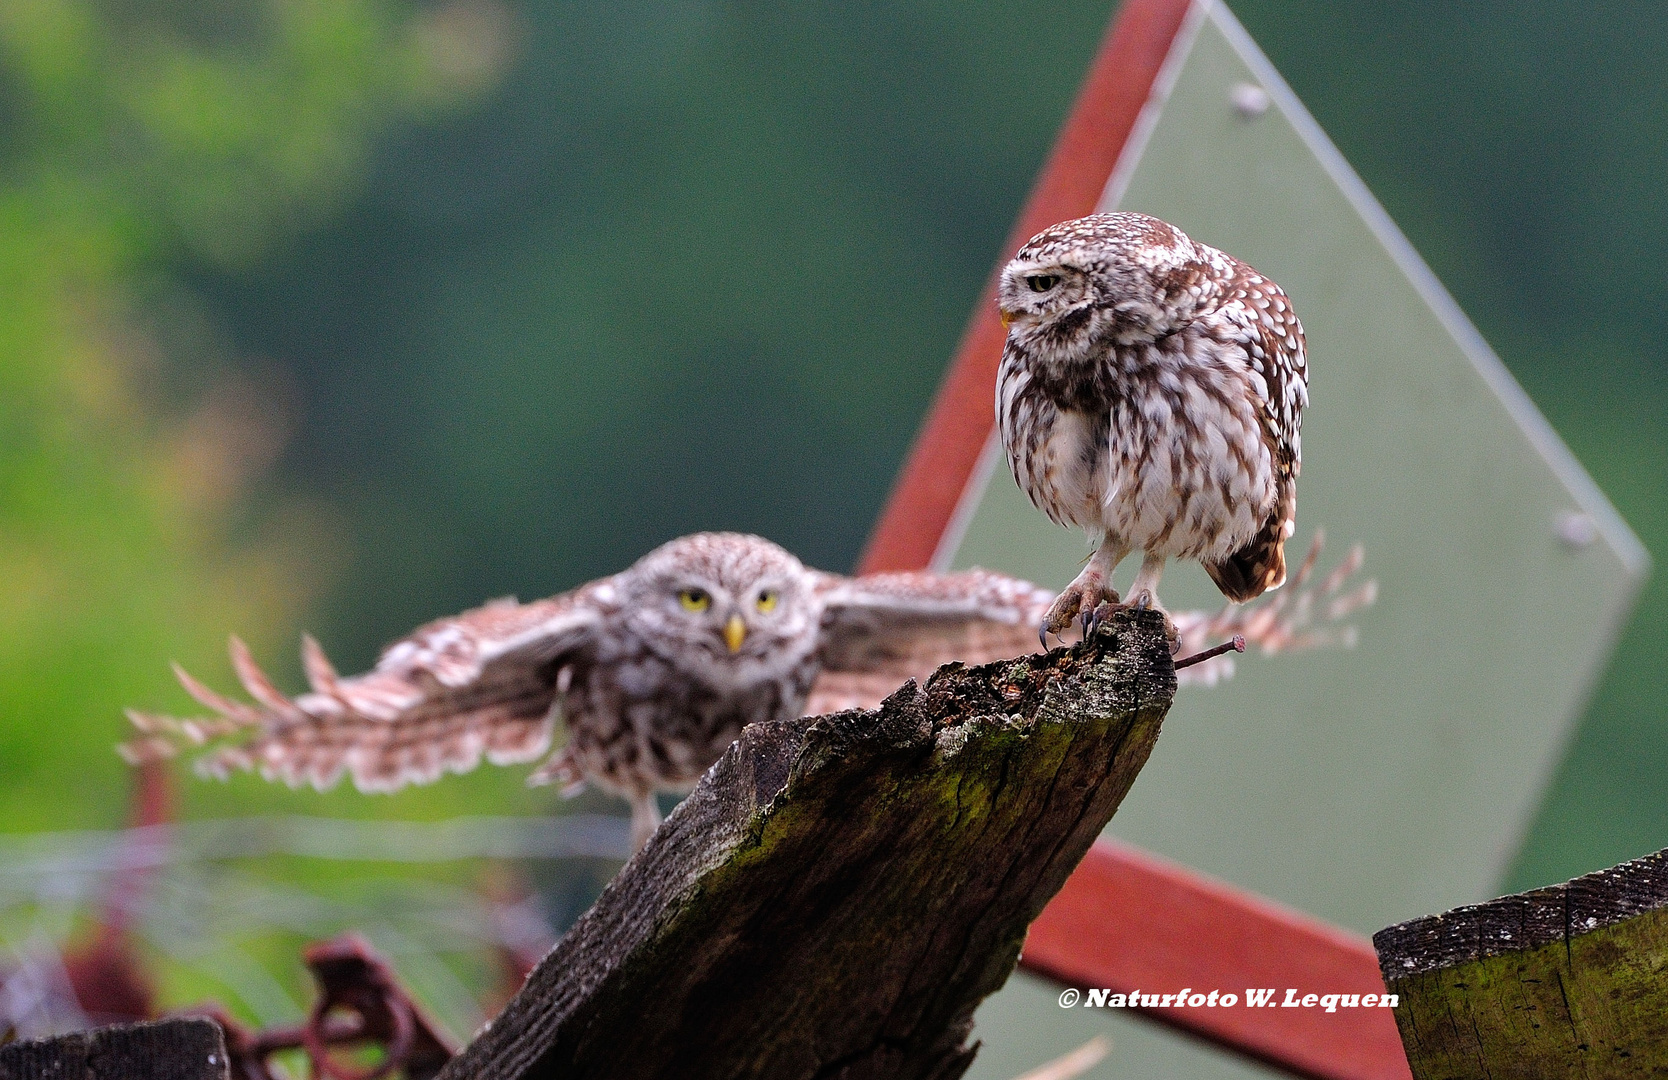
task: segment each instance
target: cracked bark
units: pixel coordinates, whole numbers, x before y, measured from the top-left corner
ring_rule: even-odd
[[[1373,937],[1387,988],[1398,996],[1396,1019],[1415,1080],[1457,1080],[1468,1077],[1565,1077],[1610,1078],[1668,1075],[1668,891],[1668,850],[1568,882],[1389,927]]]
[[[751,726],[535,970],[502,1014],[445,1069],[442,1080],[622,1077],[951,1080],[962,1075],[977,1049],[969,1043],[974,1009],[1013,971],[1028,926],[1065,880],[1113,814],[1150,753],[1176,685],[1158,614],[1125,611],[1083,646],[969,669],[951,664],[921,687],[908,683],[878,710]]]

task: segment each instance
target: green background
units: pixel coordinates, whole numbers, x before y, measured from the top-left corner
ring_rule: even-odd
[[[347,212],[250,273],[192,277],[240,352],[280,358],[300,383],[301,423],[282,465],[284,480],[329,499],[344,519],[348,566],[311,621],[350,668],[417,621],[502,593],[540,594],[616,569],[659,540],[700,527],[766,532],[816,564],[843,570],[853,561],[1020,201],[1110,15],[1106,5],[798,5],[791,16],[766,6],[688,4],[587,14],[583,6],[531,6],[520,13],[521,56],[486,106],[389,139]],[[1668,392],[1662,384],[1664,202],[1656,194],[1663,163],[1660,10],[1642,7],[1248,4],[1234,10],[1650,549],[1668,529]],[[1555,880],[1668,844],[1658,674],[1668,656],[1660,583],[1649,588],[1510,886]]]
[[[123,817],[127,774],[107,748],[122,735],[121,705],[185,709],[165,667],[175,657],[225,687],[224,634],[236,629],[292,688],[295,633],[311,627],[346,671],[416,623],[500,594],[539,595],[618,569],[661,540],[699,527],[758,530],[829,570],[850,568],[1111,12],[1108,4],[451,3],[406,5],[355,0],[42,0],[0,3],[0,726],[0,831],[115,826]],[[1246,2],[1233,9],[1650,549],[1668,551],[1668,308],[1662,301],[1668,11],[1647,5]],[[1657,689],[1668,658],[1667,584],[1650,581],[1505,888],[1547,883],[1668,845],[1668,708]],[[252,780],[182,784],[186,812],[418,816],[547,810],[551,800],[495,769],[390,799],[288,792]],[[271,866],[273,878],[330,870]]]

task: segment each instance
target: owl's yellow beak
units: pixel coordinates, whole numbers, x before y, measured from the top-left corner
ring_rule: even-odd
[[[999,307],[999,317],[1004,330],[1009,329],[1015,318],[1015,315],[1004,308]]]
[[[748,632],[740,614],[732,614],[725,623],[723,630],[723,637],[729,649],[732,653],[739,651]]]

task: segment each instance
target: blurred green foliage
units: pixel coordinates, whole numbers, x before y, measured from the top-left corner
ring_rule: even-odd
[[[155,701],[168,658],[200,663],[232,627],[272,645],[330,564],[328,514],[297,500],[243,498],[248,482],[273,459],[286,433],[286,378],[268,367],[229,363],[214,324],[176,280],[182,262],[231,270],[269,254],[274,242],[324,218],[363,178],[375,133],[484,87],[503,49],[499,9],[439,8],[420,14],[360,0],[38,2],[0,3],[0,306],[0,646],[0,821],[13,830],[115,824],[125,799],[127,770],[110,754],[122,705]]]
[[[281,369],[232,358],[211,316],[178,281],[182,264],[228,271],[257,264],[279,242],[326,219],[363,181],[377,132],[464,103],[491,85],[508,53],[505,12],[487,4],[410,9],[368,0],[82,0],[6,0],[0,10],[0,818],[8,832],[114,826],[125,818],[129,771],[112,752],[125,704],[184,704],[165,676],[172,657],[222,676],[224,634],[238,628],[264,651],[290,640],[302,604],[329,575],[335,546],[329,506],[275,490],[251,499],[250,483],[270,464],[285,438],[293,383]],[[223,808],[240,806],[236,793],[218,792]]]
[[[119,821],[127,780],[113,754],[121,705],[184,708],[165,671],[171,657],[224,686],[223,634],[241,632],[290,687],[301,611],[345,671],[364,667],[379,644],[430,618],[500,594],[541,595],[620,568],[659,541],[700,527],[757,530],[831,570],[850,567],[1109,16],[1111,4],[634,2],[403,5],[362,0],[0,0],[0,829],[106,826]],[[1668,402],[1659,257],[1668,245],[1668,204],[1659,198],[1668,8],[1240,1],[1233,8],[1652,549],[1668,552]],[[1668,662],[1668,583],[1651,583],[1511,884],[1542,884],[1668,844],[1668,707],[1655,685]],[[492,769],[387,800],[290,792],[251,780],[183,786],[192,815],[268,809],[338,815],[529,811],[549,803]]]

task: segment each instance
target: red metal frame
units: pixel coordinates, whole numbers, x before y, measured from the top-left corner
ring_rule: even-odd
[[[1149,1017],[1294,1075],[1329,1080],[1409,1080],[1410,1074],[1391,1010],[1384,1008],[1249,1008],[1242,1003],[1246,988],[1321,994],[1382,994],[1384,987],[1371,941],[1125,845],[1099,842],[1031,929],[1021,964],[1030,971],[1076,988],[1167,993],[1216,990],[1243,995],[1238,1007],[1138,1009]],[[994,425],[994,389],[1004,334],[993,305],[994,273],[859,564],[861,572],[920,569],[930,565],[976,472]],[[1114,21],[1047,163],[1003,250],[1008,253],[1051,223],[1093,212],[1192,8],[1192,0],[1126,0]]]

